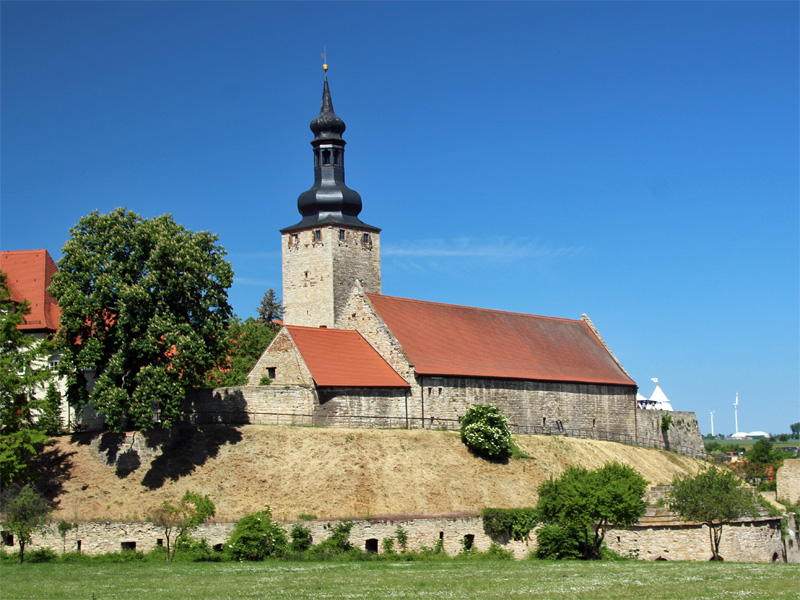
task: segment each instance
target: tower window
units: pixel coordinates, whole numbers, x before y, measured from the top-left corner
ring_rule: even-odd
[[[371,237],[369,233],[364,233],[362,237],[362,242],[364,246],[370,246],[371,244]]]
[[[321,235],[321,230],[314,230],[313,234],[313,238],[315,242],[317,242],[321,241],[322,236]]]
[[[346,233],[344,229],[340,229],[339,232],[339,240],[343,242],[346,240]]]

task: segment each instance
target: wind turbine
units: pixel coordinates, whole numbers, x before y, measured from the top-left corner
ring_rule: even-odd
[[[734,406],[735,412],[735,425],[736,433],[739,433],[738,426],[738,404],[739,406],[738,392],[736,392],[736,400],[733,406]]]
[[[710,411],[711,425],[711,431],[712,439],[714,436],[714,417],[715,411]]]

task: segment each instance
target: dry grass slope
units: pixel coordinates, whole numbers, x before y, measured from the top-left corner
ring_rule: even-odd
[[[290,520],[305,512],[324,518],[373,516],[391,514],[431,514],[477,511],[485,507],[520,507],[535,504],[537,486],[551,476],[557,476],[570,466],[597,467],[613,459],[635,467],[653,484],[668,484],[676,474],[695,473],[703,463],[677,454],[598,441],[540,436],[515,436],[516,445],[531,457],[498,465],[473,456],[460,441],[458,433],[414,430],[356,430],[258,426],[252,425],[235,428],[206,431],[202,437],[178,445],[174,450],[173,470],[156,474],[158,458],[122,476],[87,444],[60,437],[53,450],[64,457],[56,517],[71,520],[140,520],[165,499],[176,501],[188,488],[210,496],[217,505],[217,520],[232,521],[269,503],[277,519]],[[216,448],[201,460],[190,460],[190,454],[203,450],[203,445]]]

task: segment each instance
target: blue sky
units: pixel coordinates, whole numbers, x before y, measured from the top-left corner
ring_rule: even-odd
[[[322,83],[321,52],[326,46],[335,111],[347,124],[346,182],[364,198],[363,221],[382,228],[384,294],[568,318],[588,314],[647,397],[653,392],[655,376],[676,409],[696,411],[703,433],[708,433],[713,409],[716,434],[734,432],[733,401],[738,390],[740,431],[783,432],[800,419],[798,147],[798,2],[263,3],[259,2],[3,2],[0,6],[1,43],[0,249],[47,248],[56,260],[73,224],[93,209],[106,212],[123,205],[148,218],[168,212],[189,229],[217,232],[236,273],[229,299],[240,317],[252,316],[266,288],[281,290],[279,229],[299,221],[295,199],[313,183],[310,122],[319,112]]]

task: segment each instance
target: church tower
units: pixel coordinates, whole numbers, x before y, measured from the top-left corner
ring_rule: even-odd
[[[284,323],[288,325],[336,327],[345,303],[356,281],[360,281],[366,292],[381,293],[380,248],[380,229],[363,223],[358,217],[362,207],[361,195],[345,185],[344,158],[344,138],[345,124],[334,112],[327,77],[327,64],[320,113],[309,126],[316,137],[311,141],[314,159],[314,185],[298,197],[298,209],[302,216],[300,222],[282,230],[282,256]]]

